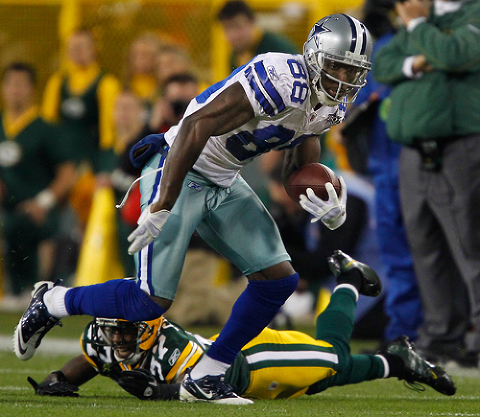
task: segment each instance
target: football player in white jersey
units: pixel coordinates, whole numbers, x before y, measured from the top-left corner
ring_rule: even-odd
[[[363,284],[372,288],[370,294],[378,295],[380,280],[372,269],[337,251],[329,260],[329,264],[341,285],[337,286],[326,309],[317,317],[316,338],[297,331],[278,331],[266,328],[242,349],[233,362],[224,379],[241,397],[267,399],[294,398],[304,394],[311,395],[322,391],[330,387],[351,384],[374,379],[397,377],[418,390],[423,389],[414,383],[425,383],[444,395],[453,395],[456,389],[451,379],[442,368],[428,363],[419,356],[406,336],[400,337],[377,355],[350,355],[349,342],[353,327],[357,294],[348,279],[348,272],[354,269],[361,275]],[[133,323],[124,320],[96,318],[88,324],[82,336],[82,347],[84,354],[69,361],[58,371],[52,372],[38,385],[32,378],[28,378],[38,395],[64,396],[77,396],[78,386],[99,374],[111,378],[128,392],[143,400],[172,400],[180,398],[180,382],[188,368],[194,367],[216,338],[207,339],[184,330],[178,325],[163,318]]]
[[[183,401],[206,401],[229,404],[250,404],[249,400],[241,398],[221,383],[226,371],[240,350],[267,326],[296,287],[298,276],[291,264],[274,221],[259,199],[239,174],[240,168],[261,154],[273,150],[285,150],[284,177],[286,182],[293,171],[306,164],[319,161],[320,155],[319,135],[343,120],[347,103],[353,101],[365,82],[370,66],[372,43],[369,32],[359,20],[344,14],[334,14],[319,20],[310,31],[302,55],[271,53],[261,55],[236,70],[226,79],[211,86],[191,102],[181,122],[163,135],[149,135],[132,148],[132,163],[145,167],[140,185],[143,211],[137,228],[129,237],[131,253],[135,253],[138,270],[137,280],[113,280],[103,284],[70,289],[47,282],[37,284],[32,300],[15,331],[15,352],[20,359],[30,359],[46,332],[63,316],[81,314],[132,321],[149,320],[162,315],[174,300],[187,246],[195,229],[208,244],[239,268],[250,282],[234,305],[230,318],[219,336],[191,373],[186,372],[180,396]],[[302,207],[333,230],[345,222],[346,185],[342,179],[342,193],[338,197],[330,183],[328,202],[321,200],[310,189],[301,200]]]

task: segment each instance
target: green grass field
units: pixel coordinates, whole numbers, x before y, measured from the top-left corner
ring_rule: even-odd
[[[241,407],[204,404],[185,404],[177,402],[143,402],[121,390],[113,381],[103,377],[98,377],[81,387],[79,398],[56,398],[35,396],[33,390],[26,380],[28,375],[39,382],[50,372],[58,369],[75,354],[38,354],[29,361],[23,362],[17,359],[12,351],[0,350],[0,417],[87,416],[115,417],[133,415],[145,417],[166,415],[170,417],[201,416],[288,416],[366,416],[370,417],[411,416],[480,416],[480,370],[456,371],[452,374],[458,388],[457,394],[450,398],[437,393],[428,387],[424,393],[418,393],[405,388],[402,381],[391,379],[335,388],[311,397],[304,396],[293,400],[256,400],[254,405]],[[77,339],[89,317],[75,317],[64,320],[64,328],[54,328],[44,340],[54,341],[60,338]],[[0,336],[9,338],[20,315],[0,312]],[[353,351],[375,342],[353,342]],[[216,329],[193,329],[206,336],[212,334]]]

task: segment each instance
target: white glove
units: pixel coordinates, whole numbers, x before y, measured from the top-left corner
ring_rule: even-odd
[[[166,210],[161,210],[157,212],[153,213],[150,210],[150,205],[143,212],[138,226],[128,237],[128,241],[132,242],[128,249],[128,254],[133,254],[139,251],[146,246],[148,246],[158,235],[162,229],[170,214],[170,211]]]
[[[346,185],[342,177],[340,177],[341,189],[342,189],[341,196],[339,201],[336,191],[331,183],[326,183],[325,186],[329,196],[329,200],[325,201],[316,196],[313,190],[309,187],[306,191],[308,196],[303,195],[305,194],[300,195],[300,206],[315,217],[311,221],[312,223],[321,220],[330,230],[334,230],[343,224],[346,218],[346,211],[347,189]]]

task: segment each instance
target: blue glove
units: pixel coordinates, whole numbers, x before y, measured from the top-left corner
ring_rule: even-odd
[[[134,167],[138,168],[142,168],[150,159],[153,156],[157,153],[163,153],[167,144],[164,138],[164,133],[160,134],[152,134],[145,137],[138,142],[131,148],[130,153],[130,159]]]

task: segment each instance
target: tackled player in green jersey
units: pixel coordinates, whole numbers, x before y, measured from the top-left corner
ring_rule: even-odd
[[[267,328],[242,349],[225,375],[225,381],[235,392],[244,397],[264,399],[291,398],[319,393],[330,387],[357,383],[375,379],[394,377],[412,384],[423,383],[446,395],[454,395],[457,389],[443,369],[424,360],[416,353],[414,345],[404,336],[392,342],[385,350],[375,355],[351,355],[349,346],[358,295],[378,296],[381,289],[381,283],[376,273],[369,267],[337,250],[329,259],[330,268],[337,278],[337,283],[328,306],[316,319],[316,339],[298,331],[278,331]],[[78,387],[98,374],[110,377],[128,392],[142,400],[169,400],[181,398],[181,382],[185,373],[189,373],[216,337],[208,339],[184,330],[180,326],[162,317],[152,321],[132,323],[124,320],[96,318],[89,323],[82,336],[82,346],[84,354],[66,363],[61,370],[50,374],[39,384],[28,378],[38,395],[77,396]]]

